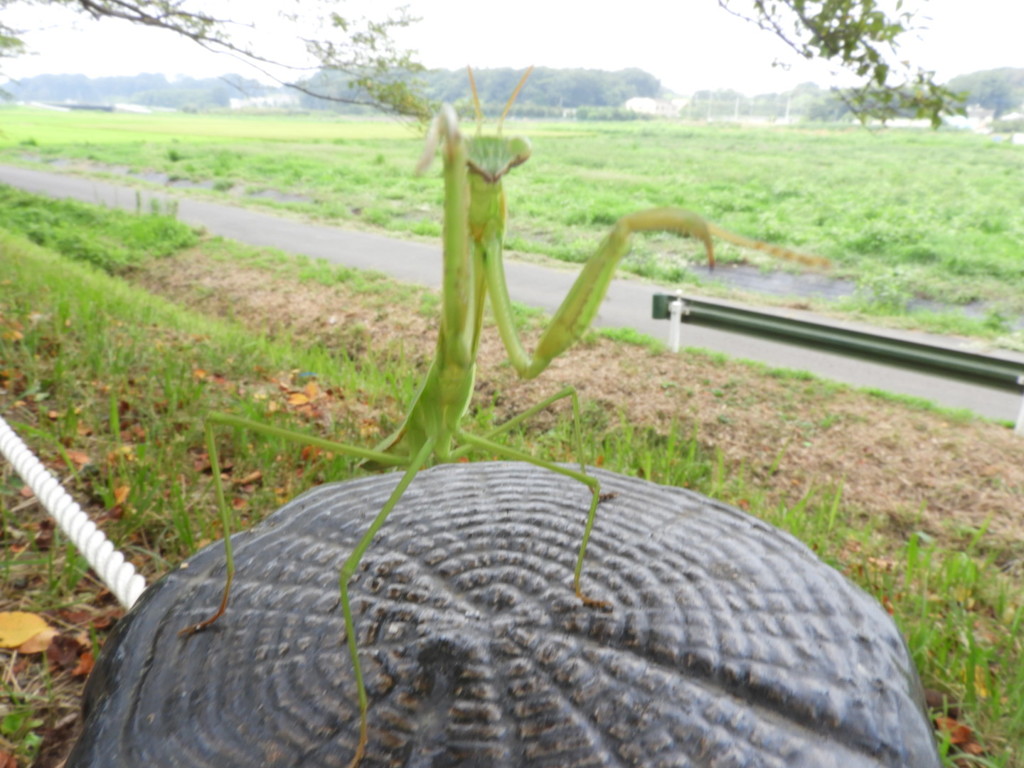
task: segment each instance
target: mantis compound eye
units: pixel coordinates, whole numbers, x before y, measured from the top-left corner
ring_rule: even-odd
[[[509,164],[509,168],[522,164],[530,157],[532,150],[530,141],[524,137],[515,137],[508,140],[508,150],[513,159]]]

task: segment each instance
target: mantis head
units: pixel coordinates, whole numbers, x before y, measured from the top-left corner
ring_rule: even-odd
[[[444,104],[431,126],[420,161],[415,172],[423,174],[430,165],[439,144],[443,144],[450,149],[456,146],[464,146],[468,171],[474,174],[488,184],[497,184],[503,175],[512,168],[525,162],[531,154],[531,145],[526,137],[504,138],[501,133],[503,122],[523,85],[532,71],[531,66],[524,75],[510,97],[498,123],[496,135],[482,136],[483,117],[471,68],[468,72],[477,118],[477,131],[473,138],[464,137],[458,129],[458,122],[454,109],[448,104]]]
[[[467,163],[470,172],[477,174],[490,184],[497,183],[504,174],[514,167],[526,162],[531,153],[531,144],[527,138],[518,136],[505,139],[502,135],[503,122],[510,110],[521,89],[532,72],[532,65],[526,71],[511,95],[498,121],[496,135],[492,136],[482,136],[481,132],[484,121],[477,90],[471,67],[467,67],[477,120],[477,128],[476,135],[467,141],[468,158]]]

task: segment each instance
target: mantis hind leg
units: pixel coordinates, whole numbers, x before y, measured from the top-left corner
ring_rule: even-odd
[[[510,419],[506,421],[490,432],[483,436],[487,441],[494,441],[496,437],[506,432],[551,406],[555,402],[567,398],[571,398],[572,412],[574,451],[577,457],[582,457],[583,453],[580,426],[581,421],[578,395],[575,387],[567,386],[558,392],[544,399]],[[451,460],[457,460],[470,451],[472,447],[468,445],[451,452]],[[580,458],[580,470],[585,473],[585,462]]]
[[[205,443],[210,462],[216,498],[223,532],[226,564],[226,575],[224,591],[218,608],[209,618],[183,628],[178,634],[184,638],[212,625],[223,616],[227,609],[235,570],[231,540],[231,534],[235,526],[234,517],[226,501],[213,427],[218,425],[251,430],[258,433],[285,439],[298,444],[311,445],[329,451],[377,462],[389,466],[409,463],[405,458],[370,450],[360,447],[332,441],[222,413],[209,413],[204,424]]]
[[[179,636],[188,636],[209,626],[219,619],[226,611],[235,570],[231,540],[231,531],[234,521],[225,499],[218,455],[213,432],[213,420],[207,419],[204,424],[204,435],[207,452],[211,466],[214,488],[224,534],[224,542],[226,565],[226,575],[225,586],[220,604],[215,613],[203,621],[186,627],[179,631]]]
[[[428,440],[412,459],[324,439],[221,413],[210,413],[204,425],[205,440],[213,474],[213,481],[223,529],[226,563],[226,581],[220,604],[214,614],[205,620],[182,629],[178,635],[188,636],[204,629],[220,619],[227,610],[235,568],[231,543],[231,534],[235,521],[225,498],[213,428],[218,425],[251,430],[258,433],[278,437],[298,444],[311,445],[329,451],[352,456],[384,466],[408,465],[405,472],[384,506],[374,519],[342,566],[339,579],[339,590],[345,630],[356,685],[360,718],[359,738],[355,753],[349,766],[354,768],[364,756],[368,738],[368,701],[355,638],[355,628],[348,592],[348,583],[375,535],[383,525],[418,471],[422,468],[433,452],[435,439]]]
[[[574,479],[586,486],[591,491],[591,500],[588,510],[574,569],[573,586],[576,596],[586,605],[604,610],[610,609],[611,605],[605,601],[592,598],[583,593],[581,583],[583,566],[587,548],[596,518],[598,505],[603,498],[599,480],[586,473],[582,460],[578,471],[534,456],[528,453],[495,442],[493,438],[513,427],[560,399],[570,397],[573,405],[575,439],[579,451],[581,439],[579,428],[579,405],[576,390],[572,387],[568,387],[544,400],[500,426],[484,438],[458,430],[453,437],[463,446],[452,453],[453,458],[463,455],[473,447],[507,459],[525,462]]]

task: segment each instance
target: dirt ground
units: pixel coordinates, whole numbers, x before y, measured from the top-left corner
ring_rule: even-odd
[[[577,387],[582,402],[599,404],[613,425],[621,419],[664,432],[674,427],[696,436],[704,448],[722,455],[727,469],[744,470],[747,480],[775,502],[794,503],[810,489],[842,489],[844,515],[871,519],[876,528],[903,537],[916,529],[954,548],[985,527],[982,546],[997,553],[997,560],[1006,571],[1024,574],[1024,438],[1001,425],[942,414],[819,380],[769,374],[765,369],[704,354],[659,352],[595,337],[572,348],[534,381],[520,381],[509,365],[495,329],[485,329],[479,360],[477,396],[492,400],[498,392],[497,420],[515,415],[567,383]],[[261,269],[210,262],[197,252],[154,263],[132,279],[152,292],[208,313],[229,314],[252,328],[281,329],[346,346],[352,353],[371,340],[376,350],[401,344],[407,357],[429,359],[434,349],[436,316],[389,303],[385,312],[371,296],[351,294],[343,285],[326,287],[274,275],[273,280]]]

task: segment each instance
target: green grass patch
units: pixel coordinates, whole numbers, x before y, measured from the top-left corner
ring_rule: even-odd
[[[5,409],[8,419],[36,436],[42,453],[54,453],[78,481],[86,482],[104,506],[113,506],[118,486],[131,488],[123,506],[132,511],[111,527],[115,540],[133,547],[133,536],[153,525],[145,539],[162,543],[146,555],[173,561],[192,551],[188,543],[218,535],[215,524],[191,506],[208,496],[208,481],[194,469],[201,446],[202,415],[212,409],[231,410],[250,417],[275,419],[283,387],[298,390],[328,374],[338,392],[375,412],[391,412],[411,391],[411,381],[396,381],[396,367],[373,360],[352,361],[320,346],[308,349],[285,338],[270,339],[238,324],[210,319],[187,311],[85,266],[6,234],[0,239],[5,269],[2,298]],[[291,495],[298,480],[287,471],[267,475],[261,495],[275,505],[279,494]],[[285,445],[259,444],[254,459],[273,468]],[[83,448],[89,460],[83,467],[62,458],[69,443]],[[320,470],[331,476],[345,473],[336,467]],[[247,443],[239,437],[236,450],[247,453]],[[99,485],[91,479],[98,472],[108,479]]]
[[[169,215],[151,212],[134,214],[112,209],[105,209],[71,200],[53,200],[26,193],[11,187],[0,185],[0,228],[23,235],[36,244],[50,248],[76,260],[92,264],[108,272],[117,272],[151,257],[165,256],[195,244],[199,240],[196,232]]]
[[[842,505],[842,487],[811,489],[798,504],[784,508],[769,504],[742,468],[727,470],[720,456],[701,447],[697,435],[678,428],[665,434],[624,422],[609,429],[585,432],[591,439],[584,451],[607,459],[605,467],[663,484],[689,488],[731,503],[795,535],[823,559],[878,599],[894,618],[903,631],[925,686],[959,707],[959,723],[968,725],[986,752],[976,762],[950,746],[948,733],[938,734],[945,765],[1024,766],[1024,641],[1024,597],[1019,580],[1008,578],[993,556],[976,549],[984,531],[976,531],[971,545],[960,551],[943,548],[923,534],[913,534],[907,543],[894,545],[883,533]]]
[[[515,130],[533,138],[533,159],[508,175],[509,249],[578,263],[590,255],[616,218],[646,206],[673,205],[695,210],[729,230],[830,258],[839,274],[862,282],[861,305],[878,316],[902,316],[909,298],[927,298],[950,303],[993,302],[1012,317],[1024,311],[1024,220],[1017,213],[1024,202],[1024,154],[1019,147],[957,132],[883,131],[689,125],[649,121],[636,124],[515,123]],[[248,187],[306,196],[311,202],[289,202],[286,207],[326,220],[356,224],[404,236],[436,236],[444,204],[441,183],[432,175],[412,176],[423,140],[411,126],[388,122],[360,122],[307,116],[135,115],[45,112],[7,108],[0,158],[15,162],[45,162],[58,159],[169,174],[197,182],[214,182],[213,196]],[[687,266],[703,259],[698,245],[665,234],[639,238],[621,268],[663,282],[693,281]],[[771,259],[723,245],[718,256],[725,262],[742,259],[770,265]]]
[[[324,141],[342,145],[345,141],[386,136],[403,137],[412,130],[412,126],[396,121],[355,121],[337,117],[298,114],[290,115],[199,114],[182,112],[161,112],[149,114],[86,111],[64,112],[28,107],[3,106],[0,110],[4,117],[5,127],[0,144],[28,147],[81,143],[101,145],[117,144],[139,139],[184,146],[189,144],[238,139]]]

